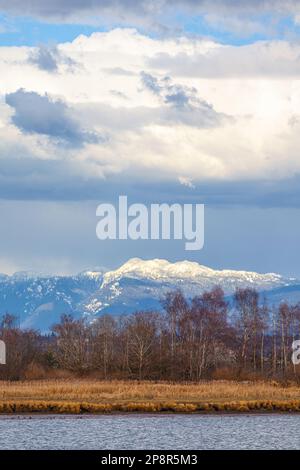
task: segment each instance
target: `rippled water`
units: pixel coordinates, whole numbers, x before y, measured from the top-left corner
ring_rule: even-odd
[[[0,449],[107,449],[176,449],[180,450],[187,449],[193,450],[212,449],[300,449],[300,416],[294,415],[224,415],[220,416],[194,415],[113,415],[115,416],[75,417],[54,416],[24,417],[0,417]]]

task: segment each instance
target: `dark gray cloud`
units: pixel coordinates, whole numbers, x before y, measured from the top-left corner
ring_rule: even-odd
[[[188,108],[191,110],[198,107],[205,109],[213,110],[212,106],[203,100],[199,99],[197,95],[197,89],[193,87],[189,87],[179,84],[173,83],[170,77],[165,76],[165,77],[159,79],[148,73],[142,72],[141,77],[142,82],[145,87],[157,96],[161,97],[165,104],[169,104],[178,108]]]
[[[254,14],[273,13],[281,15],[292,14],[299,11],[299,0],[214,0],[142,0],[138,1],[134,0],[55,0],[50,1],[46,0],[12,0],[8,2],[5,0],[0,0],[0,10],[11,14],[35,16],[41,18],[52,20],[68,21],[73,20],[79,22],[85,17],[90,17],[92,21],[94,15],[98,15],[103,20],[107,19],[117,22],[123,21],[125,23],[133,19],[158,18],[167,12],[174,11],[174,6],[188,11],[192,14],[203,13],[225,13],[242,15],[243,14]]]
[[[64,102],[51,100],[48,95],[42,96],[35,92],[28,92],[23,89],[17,91],[6,95],[6,103],[14,109],[14,114],[11,121],[23,132],[31,134],[39,134],[47,136],[52,139],[76,147],[81,146],[86,143],[95,143],[99,141],[99,137],[94,133],[82,129],[79,123],[72,115],[72,111]]]
[[[131,167],[119,174],[111,175],[104,178],[90,171],[88,173],[78,166],[78,162],[71,157],[63,159],[50,158],[45,160],[29,154],[20,145],[0,153],[0,199],[9,200],[89,201],[111,200],[115,202],[120,194],[127,194],[133,202],[151,203],[156,202],[203,203],[212,207],[230,207],[291,208],[300,208],[300,175],[276,181],[258,179],[234,181],[235,180],[221,181],[211,179],[201,182],[193,181],[192,188],[170,179],[166,173],[162,171],[158,174],[150,171],[142,178],[139,172],[134,173]]]
[[[66,56],[60,52],[56,45],[51,47],[44,45],[40,45],[30,54],[28,58],[29,62],[35,65],[40,69],[49,72],[58,72],[59,63],[65,65],[70,69],[77,65],[72,59]]]
[[[91,16],[91,21],[94,15],[98,15],[110,17],[116,12],[119,19],[126,12],[128,16],[141,16],[150,13],[151,9],[156,8],[154,4],[145,0],[138,2],[131,0],[53,0],[50,2],[47,0],[13,0],[8,3],[4,0],[0,0],[0,10],[12,14],[24,16],[32,16],[45,19],[52,20],[70,21],[70,18],[79,23],[83,16]]]
[[[143,71],[142,73],[141,71],[141,76],[142,82],[144,86],[155,94],[158,95],[160,95],[163,89],[163,86],[159,84],[159,80],[155,77],[150,74]]]
[[[38,66],[41,70],[44,70],[50,72],[56,72],[58,69],[58,57],[57,48],[50,49],[44,46],[39,46],[29,57],[29,62],[33,64]]]
[[[241,14],[245,13],[246,14],[253,13],[256,15],[262,13],[273,13],[285,15],[286,14],[293,14],[299,10],[299,0],[213,0],[215,1],[207,0],[175,0],[176,4],[183,7],[195,8],[201,11],[211,12],[215,13],[226,12]],[[163,3],[171,7],[175,3],[171,0],[167,0]]]
[[[141,77],[143,86],[161,99],[166,108],[159,113],[166,122],[170,121],[181,122],[187,125],[199,127],[214,127],[231,118],[225,114],[216,112],[211,104],[198,97],[198,92],[196,88],[174,83],[170,78],[166,76],[159,79],[148,73],[142,72]]]

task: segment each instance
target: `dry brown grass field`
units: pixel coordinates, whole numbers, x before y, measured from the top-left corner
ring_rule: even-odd
[[[22,381],[16,382],[0,381],[0,401],[9,400],[29,400],[82,401],[86,401],[94,403],[137,402],[149,401],[154,402],[168,401],[183,402],[216,401],[221,402],[235,400],[300,400],[300,387],[296,385],[283,386],[275,382],[244,382],[222,381],[201,382],[196,384],[188,383],[141,382],[129,381],[102,381],[83,379],[58,379],[60,380]]]
[[[193,384],[153,382],[83,380],[76,379],[27,381],[14,382],[0,381],[0,413],[41,412],[69,413],[130,411],[139,412],[177,412],[258,411],[300,411],[300,387],[295,384],[284,386],[274,382],[243,382],[221,381],[204,382]]]

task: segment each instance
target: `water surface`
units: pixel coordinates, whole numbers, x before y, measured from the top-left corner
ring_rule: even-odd
[[[98,450],[111,449],[117,450],[142,449],[176,449],[180,450],[229,449],[300,449],[300,415],[293,415],[276,414],[272,415],[133,415],[93,416],[40,416],[0,417],[0,449],[94,449]]]

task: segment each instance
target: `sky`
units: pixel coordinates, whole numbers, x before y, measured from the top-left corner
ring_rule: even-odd
[[[0,250],[0,273],[27,270],[68,274],[99,267],[115,268],[131,257],[164,258],[174,261],[188,259],[219,269],[225,268],[272,272],[300,278],[300,110],[300,5],[299,1],[175,0],[137,1],[129,0],[24,0],[0,1]],[[116,202],[119,195],[127,195],[130,203],[205,203],[205,244],[202,251],[186,252],[182,241],[101,241],[96,238],[96,208],[100,202]]]

